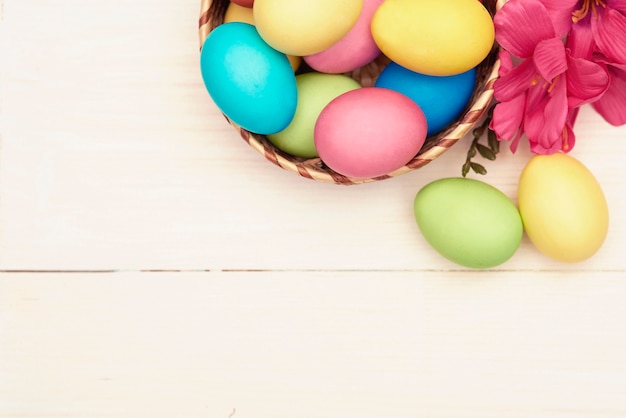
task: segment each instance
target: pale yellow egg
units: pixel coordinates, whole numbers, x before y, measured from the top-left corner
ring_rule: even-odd
[[[252,8],[244,7],[232,2],[228,6],[228,7],[224,16],[224,23],[233,22],[239,22],[248,23],[254,25],[254,21],[253,12]]]
[[[565,262],[578,262],[590,258],[600,249],[608,233],[609,215],[607,201],[599,183],[590,171],[577,159],[562,153],[558,153],[551,155],[535,155],[527,164],[520,177],[518,188],[518,203],[526,234],[538,250],[553,259]]]
[[[289,55],[304,56],[318,53],[330,47],[346,35],[355,24],[360,14],[364,0],[255,0],[253,9],[255,22],[260,35],[266,42],[276,49]]]
[[[231,2],[228,7],[225,14],[224,19],[224,23],[233,22],[240,22],[247,23],[253,25],[255,24],[254,18],[253,9],[248,7],[244,7],[237,4]],[[288,55],[287,56],[294,71],[297,71],[300,66],[302,62],[302,57],[298,56]]]

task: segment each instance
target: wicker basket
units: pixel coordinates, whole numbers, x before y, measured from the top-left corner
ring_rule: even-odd
[[[404,166],[386,175],[373,178],[361,179],[350,178],[335,172],[328,167],[318,158],[306,159],[290,155],[276,148],[265,136],[252,133],[227,120],[239,133],[242,138],[254,149],[275,165],[309,179],[344,185],[351,185],[382,180],[401,175],[422,167],[438,157],[471,131],[476,123],[488,109],[493,99],[493,85],[498,76],[499,62],[497,55],[499,46],[495,45],[492,51],[477,68],[477,83],[472,97],[465,111],[457,120],[442,131],[427,138],[422,148],[416,156]],[[201,12],[199,20],[199,39],[201,47],[211,30],[222,23],[230,0],[201,0]],[[382,54],[377,60],[348,74],[363,86],[371,86],[389,61]],[[493,15],[507,0],[484,0],[483,4]]]

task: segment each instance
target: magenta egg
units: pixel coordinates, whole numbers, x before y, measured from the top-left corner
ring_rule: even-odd
[[[348,177],[359,178],[374,178],[388,174],[406,165],[419,151],[425,142],[427,131],[427,123],[423,112],[415,102],[398,92],[384,88],[366,87],[347,92],[334,99],[323,109],[315,125],[314,136],[315,146],[323,162],[333,170]]]
[[[341,39],[331,47],[319,53],[303,57],[305,61],[311,68],[321,72],[332,73],[340,73],[352,71],[372,61],[380,54],[380,50],[376,44],[372,35],[370,27],[373,15],[384,0],[364,0],[360,14],[357,21],[349,32]]]

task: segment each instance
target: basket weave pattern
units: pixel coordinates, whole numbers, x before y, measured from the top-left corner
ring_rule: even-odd
[[[477,68],[477,83],[468,107],[458,119],[444,130],[427,138],[422,148],[416,156],[404,166],[386,175],[373,178],[361,179],[350,178],[335,172],[328,167],[318,158],[306,159],[290,155],[276,148],[265,136],[252,133],[238,126],[226,118],[228,122],[237,130],[242,138],[254,149],[275,165],[309,179],[344,185],[358,184],[382,180],[401,175],[419,168],[434,160],[455,144],[469,132],[488,109],[493,99],[493,85],[498,76],[499,62],[497,58],[498,46],[494,45],[492,51]],[[230,0],[201,0],[201,11],[199,21],[199,40],[201,48],[209,32],[222,23]],[[382,55],[371,63],[352,72],[346,74],[360,83],[363,87],[372,86],[380,73],[390,60]],[[504,4],[506,0],[484,0],[483,3],[492,15]]]

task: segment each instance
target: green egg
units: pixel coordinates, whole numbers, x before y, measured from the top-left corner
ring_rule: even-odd
[[[344,93],[361,87],[357,81],[345,75],[311,72],[302,74],[296,77],[298,100],[295,115],[289,125],[283,131],[267,136],[271,143],[283,151],[294,156],[308,158],[319,157],[314,144],[314,128],[318,117],[326,105],[335,98]]]
[[[451,261],[462,266],[478,269],[484,269],[497,266],[510,259],[519,247],[523,236],[523,226],[520,214],[514,203],[503,193],[495,187],[478,180],[463,178],[444,178],[432,182],[422,188],[417,194],[414,201],[414,213],[417,224],[426,241],[440,254]]]

